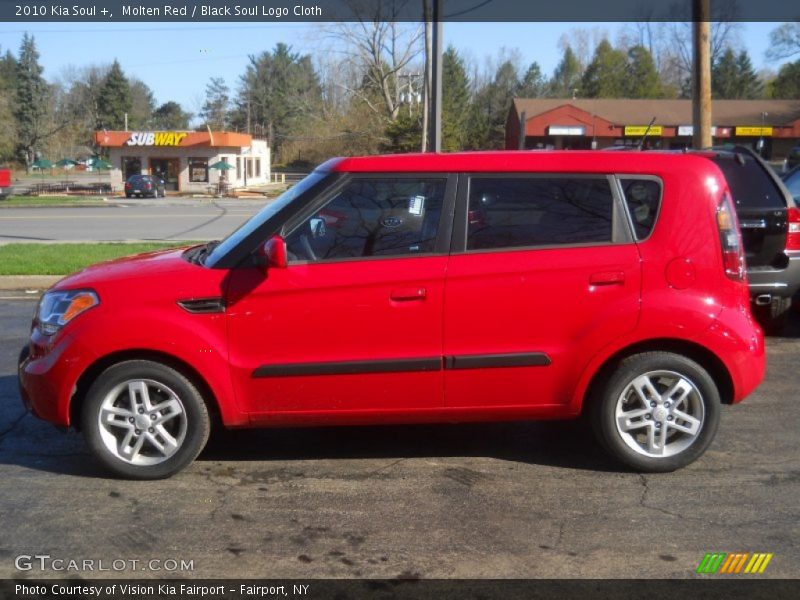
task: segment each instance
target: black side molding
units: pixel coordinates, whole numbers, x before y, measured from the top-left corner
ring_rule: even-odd
[[[445,368],[453,370],[475,369],[482,368],[505,368],[516,367],[547,366],[551,364],[551,360],[547,354],[540,352],[533,352],[529,353],[512,353],[477,355],[466,355],[445,357]]]
[[[459,370],[485,368],[500,368],[542,366],[551,365],[551,360],[545,353],[534,352],[532,353],[518,353],[438,357],[407,359],[369,360],[268,365],[262,365],[253,371],[252,377],[258,378],[326,375],[343,375],[380,373],[438,371],[443,369]]]
[[[431,358],[375,360],[310,363],[300,363],[277,365],[264,365],[257,368],[253,373],[253,378],[297,376],[330,375],[339,375],[377,373],[439,371],[442,367],[441,357],[431,357]]]

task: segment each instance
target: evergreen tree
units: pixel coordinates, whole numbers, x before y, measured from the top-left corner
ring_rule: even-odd
[[[771,96],[776,99],[800,99],[800,59],[798,61],[784,64],[780,69],[778,75],[772,83],[772,92]]]
[[[624,96],[630,98],[659,98],[663,96],[662,85],[652,55],[644,46],[633,46],[628,52],[627,78]]]
[[[505,125],[510,108],[519,88],[519,81],[516,68],[511,61],[506,61],[499,66],[491,83],[477,93],[470,112],[467,145],[473,149],[499,149],[504,147],[505,139]]]
[[[387,125],[385,130],[385,134],[389,142],[381,145],[381,152],[418,152],[420,147],[422,130],[421,120],[417,115],[411,114],[402,109],[395,120],[390,120]]]
[[[129,115],[129,129],[135,130],[140,129],[149,129],[152,125],[153,114],[155,110],[155,100],[151,89],[142,81],[136,78],[130,78],[131,108]]]
[[[121,68],[119,62],[115,59],[99,91],[97,99],[98,125],[104,129],[113,130],[123,130],[125,125],[125,114],[131,112],[132,102],[130,85]]]
[[[305,129],[308,116],[319,114],[321,103],[321,87],[309,55],[301,55],[293,52],[290,46],[279,42],[272,52],[265,52],[258,56],[250,56],[250,63],[241,79],[241,85],[237,101],[236,123],[240,128],[250,123],[252,131],[260,131],[266,135],[271,147],[278,149],[284,139]]]
[[[729,47],[712,68],[712,93],[714,98],[721,99],[752,99],[758,97],[761,93],[761,85],[755,72],[747,52],[743,51],[737,55]]]
[[[227,129],[230,122],[229,115],[230,99],[229,94],[229,90],[223,78],[218,78],[212,77],[206,87],[206,99],[199,115],[212,130],[223,131]]]
[[[184,111],[178,102],[168,101],[157,108],[153,114],[153,124],[155,128],[167,130],[184,130],[189,128],[189,122],[192,115]]]
[[[581,96],[595,98],[617,98],[624,97],[628,86],[628,63],[625,53],[612,47],[608,40],[603,39],[598,45],[591,62],[587,67],[582,79]]]
[[[537,62],[532,62],[524,76],[517,91],[517,96],[523,98],[537,98],[543,96],[546,91],[547,84],[543,75],[540,67]]]
[[[45,124],[49,98],[49,89],[42,76],[43,68],[38,64],[39,54],[35,46],[34,38],[26,33],[23,37],[20,49],[16,75],[16,95],[13,113],[15,119],[19,154],[24,159],[27,169],[34,160],[37,147],[46,139]]]
[[[576,91],[580,88],[581,84],[582,71],[580,63],[571,48],[568,45],[561,60],[555,69],[553,77],[550,81],[548,95],[557,98],[571,98]]]
[[[462,59],[453,46],[449,46],[443,55],[442,70],[442,150],[447,151],[457,151],[463,149],[466,143],[466,126],[469,114],[470,97],[468,76]]]

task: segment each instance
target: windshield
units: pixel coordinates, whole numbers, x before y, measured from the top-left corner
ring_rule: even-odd
[[[328,175],[327,171],[318,170],[313,172],[268,204],[240,227],[219,243],[205,260],[205,266],[213,267],[220,257],[225,255],[256,230],[300,195],[315,185]]]

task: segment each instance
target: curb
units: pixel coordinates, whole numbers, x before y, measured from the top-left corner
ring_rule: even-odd
[[[42,291],[50,287],[65,276],[63,275],[47,275],[43,276],[37,275],[21,275],[19,276],[0,276],[0,290],[5,291]]]

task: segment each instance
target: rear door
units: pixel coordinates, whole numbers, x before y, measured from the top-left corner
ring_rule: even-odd
[[[446,277],[444,322],[445,400],[447,407],[505,407],[561,405],[568,403],[577,378],[598,350],[636,326],[639,312],[641,277],[639,256],[614,178],[601,175],[577,175],[473,174],[459,185],[459,204],[454,231],[454,247]]]

